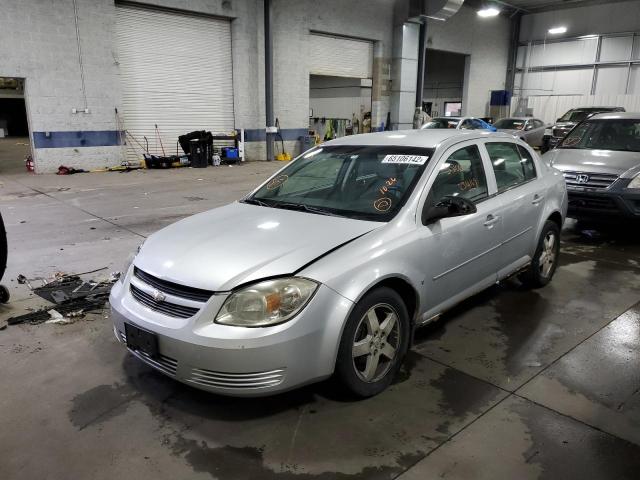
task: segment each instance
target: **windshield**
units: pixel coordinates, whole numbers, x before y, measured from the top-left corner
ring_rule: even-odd
[[[640,151],[640,119],[605,119],[601,120],[593,120],[584,122],[575,127],[562,142],[560,148],[585,149],[612,150],[623,151],[632,151],[636,152]]]
[[[590,111],[576,110],[578,111],[569,111],[563,116],[558,120],[561,122],[579,122],[584,120],[590,115],[596,112]]]
[[[461,119],[455,118],[434,118],[421,127],[423,129],[445,129],[450,128],[455,129],[458,125]]]
[[[497,129],[522,130],[524,128],[526,121],[517,119],[511,119],[505,118],[507,119],[502,119],[496,122],[494,125]]]
[[[328,215],[335,215],[364,220],[389,221],[396,214],[408,198],[433,153],[433,149],[389,146],[337,146],[316,148],[298,158],[259,189],[255,194],[243,201],[269,207],[299,210]]]

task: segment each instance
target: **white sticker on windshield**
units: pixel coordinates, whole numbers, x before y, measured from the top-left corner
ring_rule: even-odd
[[[411,155],[386,155],[381,163],[398,164],[408,164],[423,165],[429,160],[429,156]]]

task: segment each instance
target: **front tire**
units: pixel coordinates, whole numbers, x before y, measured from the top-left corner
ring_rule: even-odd
[[[386,389],[392,382],[400,366],[408,348],[410,332],[410,322],[406,306],[398,293],[388,287],[380,287],[366,294],[356,305],[347,320],[340,344],[336,366],[336,378],[343,388],[360,397],[368,397],[376,395]]]
[[[536,250],[529,269],[519,276],[520,281],[526,286],[530,288],[541,288],[548,284],[552,279],[558,264],[560,249],[560,229],[556,223],[549,221],[546,221],[541,233]]]

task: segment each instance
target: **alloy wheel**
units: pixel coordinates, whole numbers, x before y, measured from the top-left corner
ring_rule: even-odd
[[[548,232],[544,239],[541,253],[539,261],[539,267],[541,276],[545,278],[549,278],[556,260],[556,236],[554,232]]]
[[[360,379],[369,383],[376,382],[385,376],[392,367],[401,345],[401,327],[398,315],[394,308],[388,304],[377,304],[369,309],[361,319],[355,331],[352,348],[352,354],[354,369]]]

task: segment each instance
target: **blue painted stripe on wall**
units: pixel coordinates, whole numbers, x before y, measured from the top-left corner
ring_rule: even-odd
[[[35,149],[46,148],[63,148],[86,147],[115,146],[120,145],[120,139],[125,136],[116,130],[109,130],[105,131],[71,131],[33,132],[33,138]]]
[[[299,137],[308,135],[308,128],[292,128],[290,129],[280,129],[280,133],[284,141],[295,141],[299,140]],[[245,129],[245,141],[249,142],[266,141],[266,133],[264,128],[260,129]],[[278,136],[275,137],[279,140]]]
[[[34,148],[68,148],[85,147],[116,146],[120,145],[120,138],[124,138],[124,133],[120,134],[115,130],[110,130],[106,131],[71,131],[33,132]],[[308,134],[308,129],[304,128],[293,128],[291,129],[281,129],[280,132],[284,141],[297,141],[300,137]],[[266,140],[266,134],[264,129],[247,129],[245,132],[245,142],[257,142]]]

